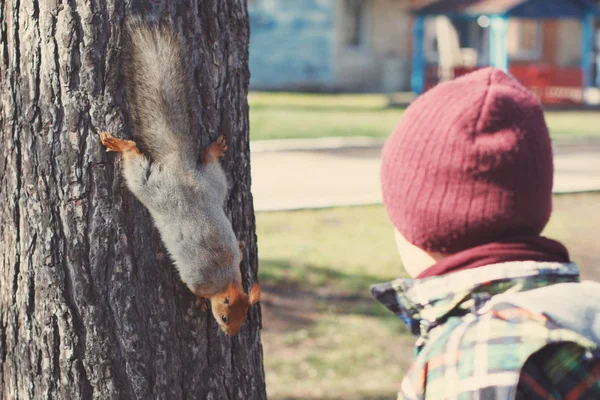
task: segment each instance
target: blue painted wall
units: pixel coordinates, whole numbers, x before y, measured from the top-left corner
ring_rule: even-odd
[[[274,88],[295,85],[326,85],[333,82],[332,59],[334,24],[334,0],[256,0],[249,2],[248,8],[250,23],[250,31],[249,60],[251,76],[250,85],[254,88]]]

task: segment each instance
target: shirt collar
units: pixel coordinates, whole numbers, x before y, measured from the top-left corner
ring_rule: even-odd
[[[477,294],[486,294],[491,296],[508,291],[522,291],[555,283],[579,281],[579,267],[573,263],[540,262],[530,261],[519,261],[494,264],[477,268],[419,280],[411,279],[397,279],[390,282],[373,285],[370,290],[373,296],[405,322],[414,335],[419,335],[422,322],[426,322],[428,326],[437,325],[457,309],[469,309],[477,300]]]

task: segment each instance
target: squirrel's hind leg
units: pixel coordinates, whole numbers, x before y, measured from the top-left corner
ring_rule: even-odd
[[[101,132],[100,136],[102,144],[107,147],[107,151],[112,151],[119,152],[123,158],[123,172],[129,189],[135,194],[138,199],[148,207],[154,204],[159,191],[154,183],[149,182],[151,174],[151,165],[149,161],[138,149],[135,142],[116,138],[107,132]]]
[[[202,152],[201,156],[201,160],[202,166],[212,162],[218,162],[224,155],[228,147],[227,146],[224,136],[220,136],[216,141],[212,143]]]
[[[136,143],[132,141],[128,140],[119,139],[114,137],[108,132],[104,131],[99,134],[100,135],[101,143],[107,148],[107,152],[113,151],[118,152],[122,154],[124,158],[130,156],[137,156],[142,154],[137,147]]]

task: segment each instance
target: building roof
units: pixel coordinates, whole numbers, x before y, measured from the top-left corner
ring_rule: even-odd
[[[462,16],[503,15],[516,17],[533,18],[581,18],[587,13],[598,13],[598,9],[591,0],[434,0],[434,1],[422,7],[416,9],[415,13],[419,15],[453,15]]]

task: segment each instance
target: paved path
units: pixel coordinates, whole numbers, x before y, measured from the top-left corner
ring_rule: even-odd
[[[283,142],[260,143],[252,146],[251,162],[252,174],[252,189],[256,211],[267,211],[354,205],[375,204],[382,203],[379,183],[380,147],[376,142],[357,139],[349,143],[341,143],[337,140],[327,140],[305,143],[301,141],[295,142],[291,146]],[[600,190],[600,144],[591,145],[586,144],[563,146],[556,146],[554,193],[562,193],[593,191]]]

